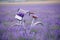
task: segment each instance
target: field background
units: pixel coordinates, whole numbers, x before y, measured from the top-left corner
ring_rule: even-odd
[[[10,3],[6,2],[8,3],[0,3],[0,40],[60,40],[60,3],[58,2],[43,2],[45,3],[41,2],[28,2],[14,3]],[[36,14],[40,20],[38,21],[41,21],[43,25],[36,25],[35,27],[31,27],[30,25],[32,18],[30,16],[26,15],[25,18],[26,21],[25,26],[21,26],[17,24],[20,24],[17,22],[19,21],[14,18],[18,9],[19,8],[23,8],[21,9],[29,10],[36,13]],[[29,29],[29,28],[31,28],[30,32]],[[23,28],[26,27],[26,29]],[[25,33],[25,31],[26,31],[26,32]]]

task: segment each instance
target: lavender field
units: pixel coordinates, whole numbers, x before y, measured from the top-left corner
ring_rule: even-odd
[[[28,4],[30,5],[26,4],[21,5],[23,4],[18,5],[20,4],[16,5],[9,4],[5,5],[7,4],[3,5],[5,4],[0,4],[0,40],[60,40],[60,4]],[[20,25],[19,24],[18,20],[16,19],[15,18],[16,13],[18,9],[19,8],[23,8],[21,9],[29,10],[35,13],[35,15],[37,15],[39,19],[35,21],[41,21],[43,25],[40,24],[33,27],[30,26],[32,19],[30,16],[27,15],[26,14],[24,19],[26,20],[26,22],[24,26]]]

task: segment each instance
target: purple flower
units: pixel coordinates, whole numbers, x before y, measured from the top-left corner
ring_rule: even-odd
[[[23,17],[22,18],[24,17],[24,13],[20,13],[19,11],[19,14],[16,15]]]

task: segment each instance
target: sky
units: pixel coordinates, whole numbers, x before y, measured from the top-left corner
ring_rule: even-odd
[[[33,1],[60,1],[58,0],[0,0],[0,2],[22,2]]]

